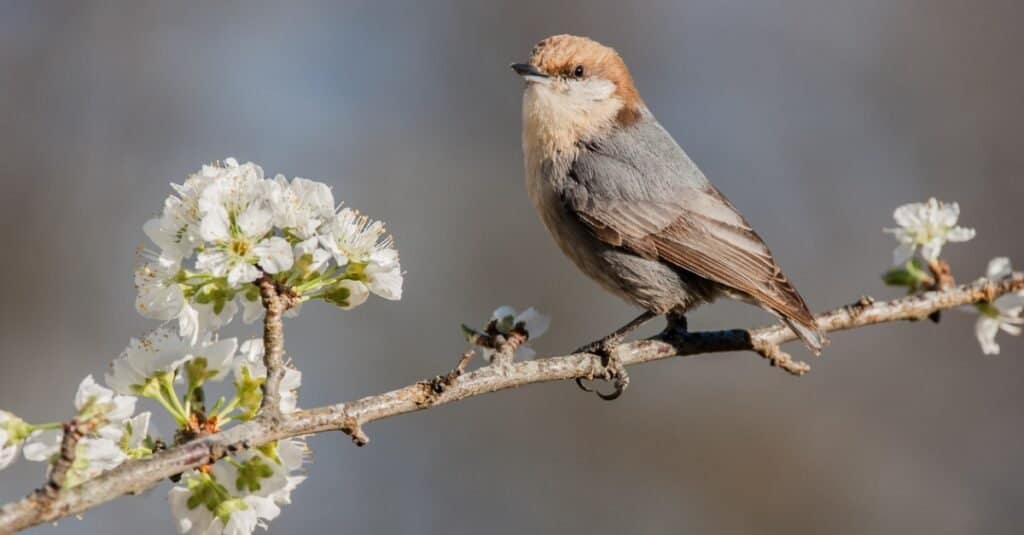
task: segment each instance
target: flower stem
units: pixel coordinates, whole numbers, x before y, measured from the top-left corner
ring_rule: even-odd
[[[236,395],[216,414],[216,418],[222,422],[227,420],[230,413],[233,412],[240,402],[240,398]]]
[[[160,383],[162,396],[163,400],[160,400],[176,419],[181,426],[188,422],[188,412],[181,403],[173,387],[171,374],[165,374],[160,379]]]

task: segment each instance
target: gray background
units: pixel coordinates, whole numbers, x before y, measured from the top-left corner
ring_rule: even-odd
[[[962,202],[964,223],[979,230],[973,243],[948,248],[948,257],[962,281],[979,276],[992,255],[1010,255],[1024,267],[1024,246],[1019,239],[1024,104],[1020,1],[880,0],[704,0],[683,2],[391,2],[192,5],[167,3],[5,2],[0,6],[0,210],[3,290],[0,299],[0,406],[37,421],[68,415],[74,388],[85,373],[100,374],[130,338],[153,326],[133,313],[132,264],[143,222],[158,210],[168,186],[207,161],[228,156],[260,162],[268,172],[317,178],[332,184],[337,198],[391,224],[407,271],[405,299],[398,303],[373,300],[353,314],[314,305],[288,324],[288,348],[306,375],[301,405],[313,406],[381,391],[447,370],[463,347],[457,324],[482,321],[498,304],[534,305],[553,315],[552,332],[536,344],[541,353],[561,353],[617,327],[636,312],[577,274],[546,234],[524,194],[519,143],[520,83],[506,67],[549,33],[587,34],[618,48],[630,65],[647,104],[764,236],[813,309],[851,302],[862,294],[893,296],[878,280],[895,243],[881,232],[896,205],[933,196]],[[1024,522],[1021,340],[1004,338],[1001,357],[983,358],[972,335],[972,317],[953,311],[941,324],[889,325],[839,335],[806,378],[791,378],[746,353],[666,362],[636,368],[628,395],[606,404],[563,383],[525,388],[368,426],[372,445],[357,450],[340,433],[315,437],[310,477],[271,529],[278,533],[1012,533]],[[163,486],[147,497],[123,499],[39,533],[173,532]],[[744,305],[722,303],[691,315],[693,328],[755,326],[770,318]],[[21,463],[0,473],[0,499],[17,498],[43,478],[40,465]]]

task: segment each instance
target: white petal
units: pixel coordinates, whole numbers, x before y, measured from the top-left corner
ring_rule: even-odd
[[[893,250],[893,262],[894,266],[903,266],[914,254],[916,247],[911,243],[903,243]]]
[[[4,469],[12,463],[16,459],[19,449],[17,445],[6,445],[8,438],[5,430],[0,430],[0,470]]]
[[[1005,332],[1013,336],[1017,336],[1021,334],[1022,330],[1020,326],[1007,323],[1001,323],[1000,328]]]
[[[217,204],[209,207],[208,210],[201,220],[199,227],[199,234],[205,240],[211,242],[225,241],[230,239],[230,217],[226,209],[221,205]]]
[[[921,223],[921,219],[920,215],[925,207],[920,203],[909,203],[901,206],[895,209],[893,215],[894,219],[901,227],[910,228],[920,227]]]
[[[543,335],[549,329],[551,317],[543,314],[531,306],[516,317],[516,322],[523,322],[531,340],[535,339]]]
[[[131,417],[135,410],[137,398],[129,395],[116,395],[113,399],[106,413],[106,417],[110,422],[119,423]]]
[[[112,390],[98,385],[91,374],[85,377],[80,383],[74,399],[75,408],[80,411],[88,404],[92,403],[96,404],[103,403],[109,403],[112,399],[114,394]]]
[[[994,341],[1000,325],[998,320],[982,316],[977,321],[975,325],[975,333],[984,354],[998,354],[1000,349],[998,344]]]
[[[241,300],[243,311],[243,315],[242,319],[244,323],[249,324],[262,317],[264,309],[260,300],[259,299],[253,300],[249,300],[243,296]]]
[[[362,304],[367,300],[369,293],[368,287],[361,282],[350,280],[343,280],[338,283],[338,285],[349,290],[349,295],[347,299],[347,306],[341,307],[346,310],[352,309]]]
[[[946,240],[950,242],[963,242],[968,241],[974,238],[976,233],[974,229],[962,227],[955,227],[950,229],[946,235]]]
[[[1010,260],[1006,257],[996,257],[991,260],[987,266],[986,275],[987,278],[999,280],[1007,277],[1012,274],[1012,269]]]
[[[238,288],[242,284],[252,282],[260,276],[259,269],[243,261],[236,261],[227,273],[227,280],[229,288]]]
[[[238,344],[236,338],[228,338],[217,341],[205,346],[197,351],[197,356],[206,357],[208,370],[217,370],[217,374],[209,380],[218,381],[223,379],[231,369],[232,364]]]
[[[960,208],[957,202],[946,204],[941,204],[936,213],[939,224],[946,227],[951,227],[955,225],[958,219],[960,212]]]
[[[221,277],[227,274],[232,264],[233,258],[228,252],[218,249],[207,249],[197,255],[196,270],[209,273],[214,276]]]
[[[262,269],[268,273],[275,274],[290,269],[294,261],[291,247],[287,240],[276,236],[263,240],[253,248],[253,252],[259,259],[259,264]]]
[[[941,252],[942,247],[944,243],[943,239],[939,237],[934,237],[925,244],[922,247],[921,253],[923,258],[930,261],[938,259]]]
[[[272,229],[273,217],[272,212],[257,204],[251,204],[243,213],[238,216],[237,221],[239,227],[245,236],[255,239],[260,238]]]
[[[35,431],[26,439],[23,449],[23,455],[27,460],[39,462],[49,462],[53,455],[58,453],[62,437],[62,431],[54,429],[49,430]]]
[[[492,319],[500,321],[504,321],[507,317],[513,317],[513,322],[518,312],[512,307],[508,305],[502,305],[493,311],[492,315]]]
[[[367,266],[365,273],[367,277],[370,290],[377,295],[385,299],[392,300],[400,300],[402,296],[402,290],[404,279],[399,265],[395,264],[388,266],[382,266],[372,263]]]
[[[150,423],[151,415],[150,411],[144,411],[130,419],[131,431],[128,441],[128,448],[140,448],[148,433]]]

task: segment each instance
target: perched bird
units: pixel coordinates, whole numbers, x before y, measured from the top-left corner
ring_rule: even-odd
[[[780,317],[816,355],[827,342],[805,302],[783,274],[766,245],[727,198],[714,187],[646,107],[621,56],[611,48],[585,37],[558,34],[536,44],[528,62],[510,65],[525,81],[522,140],[528,194],[559,247],[582,271],[606,289],[647,310],[623,328],[581,350],[602,354],[607,366],[612,350],[625,334],[657,315],[667,315],[669,331],[685,331],[685,312],[722,295],[752,303]]]

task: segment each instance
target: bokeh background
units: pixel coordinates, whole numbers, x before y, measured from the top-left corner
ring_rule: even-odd
[[[1020,209],[1024,194],[1023,4],[1016,0],[738,0],[553,2],[516,0],[497,2],[92,2],[3,2],[0,6],[0,278],[0,405],[36,422],[68,415],[75,386],[88,373],[100,375],[128,341],[154,325],[133,313],[132,265],[143,222],[158,211],[171,181],[179,181],[204,162],[229,156],[261,163],[268,172],[316,178],[333,184],[336,197],[390,224],[408,273],[402,302],[372,301],[352,314],[316,305],[288,324],[288,348],[305,374],[301,405],[314,406],[382,391],[448,370],[463,348],[459,322],[482,323],[497,304],[538,307],[554,316],[551,333],[535,343],[541,353],[560,353],[596,338],[636,313],[579,275],[551,241],[524,194],[520,149],[520,82],[507,68],[549,33],[589,34],[623,53],[650,108],[765,237],[790,277],[817,311],[850,302],[863,295],[894,296],[879,280],[895,243],[881,232],[896,205],[933,196],[962,203],[962,223],[978,228],[976,240],[946,249],[961,281],[979,276],[991,256],[1008,255],[1024,267]],[[940,324],[898,324],[839,334],[808,377],[794,379],[746,353],[663,362],[632,369],[632,387],[620,401],[606,404],[566,383],[530,387],[368,425],[372,445],[358,450],[341,434],[317,436],[308,480],[272,527],[274,533],[942,533],[1015,533],[1024,521],[1024,431],[1021,427],[1024,378],[1021,340],[1003,337],[1003,355],[984,358],[972,334],[973,316],[951,311]],[[122,499],[39,533],[173,533],[165,484],[147,496]],[[756,326],[771,318],[744,305],[721,303],[692,314],[693,328]],[[0,500],[18,498],[43,479],[41,466],[22,462],[0,473]]]

